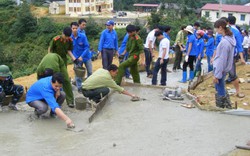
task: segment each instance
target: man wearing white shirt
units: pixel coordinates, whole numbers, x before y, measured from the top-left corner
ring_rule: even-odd
[[[154,36],[156,31],[159,31],[158,25],[157,27],[156,25],[155,29],[154,29],[150,32],[149,33],[147,36],[146,41],[144,45],[145,61],[147,76],[147,77],[152,78],[152,70],[151,72],[150,67],[152,60],[153,56],[154,58],[153,52],[155,44],[156,37]]]
[[[167,69],[166,71],[167,64],[169,60],[169,55],[170,41],[166,38],[164,38],[163,33],[160,31],[156,31],[155,33],[155,37],[160,41],[159,48],[159,55],[157,60],[155,64],[154,70],[153,72],[152,85],[157,85],[157,75],[160,69],[161,69],[161,78],[160,85],[165,86],[166,86],[167,76]]]

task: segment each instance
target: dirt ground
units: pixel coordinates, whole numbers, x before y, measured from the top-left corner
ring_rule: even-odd
[[[230,97],[231,101],[235,106],[235,102],[237,102],[238,107],[245,109],[250,110],[250,83],[246,82],[249,80],[250,82],[250,65],[240,65],[238,66],[237,67],[237,74],[239,78],[243,78],[245,82],[241,83],[240,82],[240,87],[241,93],[245,94],[245,97],[243,98],[239,98],[234,95],[231,95]],[[216,92],[212,81],[212,77],[210,77],[210,78],[206,80],[198,86],[195,90],[191,90],[190,92],[198,97],[199,101],[201,105],[208,105],[215,106],[215,92]],[[234,89],[234,86],[231,84],[226,84],[226,87],[229,92],[230,89]]]

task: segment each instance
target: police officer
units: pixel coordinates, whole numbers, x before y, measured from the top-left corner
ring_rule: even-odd
[[[2,105],[6,94],[7,95],[13,95],[12,100],[9,104],[9,108],[13,110],[18,110],[16,106],[17,103],[23,94],[24,91],[23,86],[19,85],[15,85],[13,81],[13,80],[9,67],[5,65],[0,65],[0,112],[2,109]]]
[[[54,53],[48,53],[48,54],[44,56],[37,69],[37,79],[42,79],[40,78],[51,76],[55,73],[59,72],[63,75],[64,79],[63,85],[63,89],[66,94],[66,97],[67,105],[72,108],[74,107],[74,96],[72,90],[72,88],[68,74],[67,69],[62,59],[58,54]]]
[[[70,38],[72,31],[70,27],[65,27],[63,31],[63,34],[55,37],[53,39],[50,43],[50,45],[48,49],[48,52],[56,53],[62,58],[64,62],[66,67],[67,67],[67,54],[69,55],[74,63],[77,63],[77,60],[72,53],[73,45],[72,39]]]
[[[130,72],[133,78],[133,82],[136,83],[140,83],[140,77],[138,69],[138,64],[137,64],[141,56],[141,60],[140,63],[144,65],[143,44],[142,40],[138,34],[136,34],[136,27],[133,25],[128,25],[126,28],[127,33],[129,34],[129,38],[127,43],[126,50],[127,51],[129,52],[129,56],[127,60],[120,64],[118,70],[118,74],[116,78],[116,82],[119,86],[121,83],[121,81],[124,74],[126,68],[130,67]]]

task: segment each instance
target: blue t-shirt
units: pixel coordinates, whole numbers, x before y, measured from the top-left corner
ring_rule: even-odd
[[[241,33],[238,31],[239,30],[232,27],[230,27],[231,30],[236,40],[236,46],[234,54],[236,55],[238,53],[242,53],[243,52],[242,41],[241,43],[242,40]]]
[[[209,56],[213,56],[214,50],[214,39],[212,35],[210,38],[209,36],[207,43],[205,44],[206,50],[206,55]]]
[[[201,58],[205,57],[204,56],[204,39],[203,38],[199,38],[198,40],[197,38],[197,49],[198,53],[197,54],[197,58],[201,53]]]
[[[190,51],[189,56],[197,56],[197,52],[198,54],[197,49],[197,42],[196,38],[194,34],[189,34],[187,37],[186,49],[188,53],[189,43],[192,43],[192,47]]]
[[[222,34],[218,34],[217,32],[215,40],[215,51],[222,38]]]
[[[98,51],[102,51],[105,48],[118,50],[118,38],[117,34],[115,30],[110,31],[107,29],[106,29],[102,31],[99,43],[98,50]]]
[[[45,100],[46,102],[54,113],[56,108],[60,108],[59,104],[56,102],[55,95],[55,91],[52,87],[52,76],[49,77],[46,77],[39,80],[32,85],[28,91],[26,95],[26,103],[29,103],[38,100]]]
[[[79,58],[81,56],[83,60],[83,62],[85,62],[89,60],[90,58],[91,60],[91,55],[92,55],[89,49],[89,45],[88,40],[85,34],[81,33],[78,33],[76,39],[72,33],[71,37],[73,41],[73,48],[72,52],[75,58]]]
[[[124,51],[126,49],[126,45],[129,37],[128,32],[124,37],[124,38],[118,51],[119,55],[121,55]],[[129,54],[129,52],[126,52],[125,56],[128,56]]]

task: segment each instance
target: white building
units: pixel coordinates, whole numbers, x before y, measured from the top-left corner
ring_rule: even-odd
[[[94,14],[98,14],[104,12],[109,12],[113,10],[113,0],[65,0],[66,6],[65,5],[66,13],[66,14],[71,15],[79,15]]]
[[[220,4],[209,4],[209,3],[207,4],[201,8],[201,16],[203,16],[207,18],[212,22],[214,22],[220,18],[220,17],[236,16],[236,24],[240,25],[247,24],[245,25],[250,25],[250,6],[238,5],[230,5],[222,4],[220,7]],[[221,16],[220,15],[220,9],[221,11]]]
[[[52,1],[54,2],[50,3],[49,8],[49,13],[52,14],[65,14],[65,1]]]

